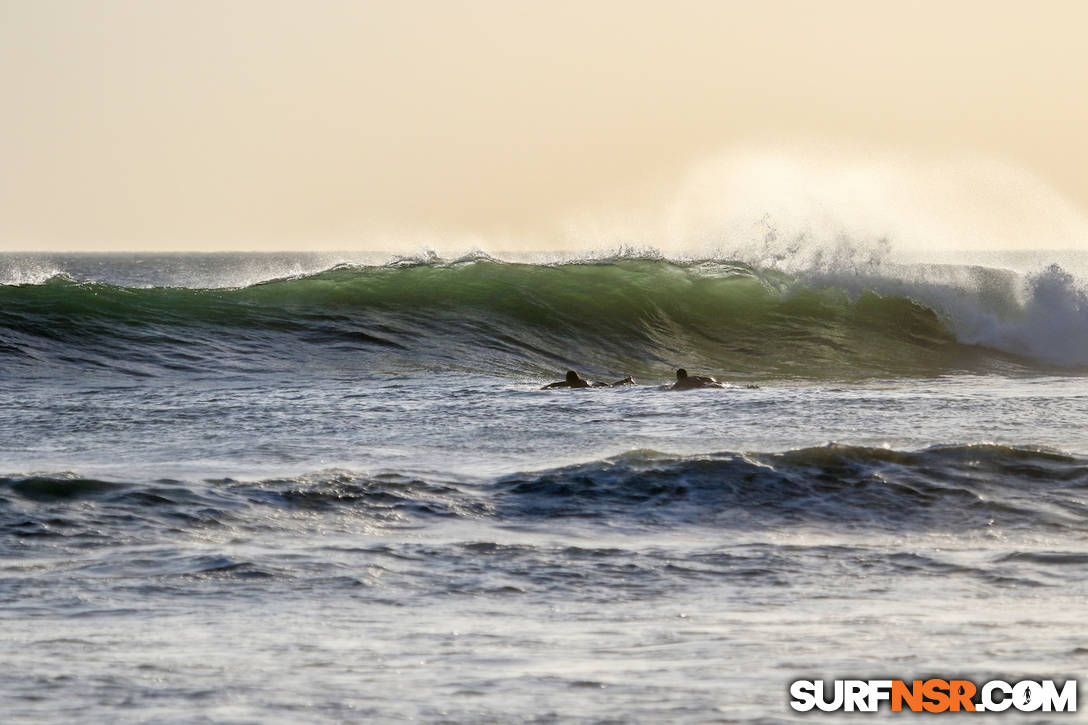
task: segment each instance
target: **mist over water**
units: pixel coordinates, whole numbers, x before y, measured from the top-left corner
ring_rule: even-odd
[[[1088,214],[1048,182],[1025,169],[994,157],[935,153],[903,155],[880,148],[801,142],[790,145],[738,147],[695,161],[682,173],[633,195],[632,203],[615,202],[567,216],[559,243],[608,247],[622,244],[651,245],[671,257],[726,256],[764,263],[766,259],[749,259],[749,254],[772,253],[781,262],[804,267],[812,257],[844,244],[854,253],[863,245],[885,247],[884,255],[907,261],[969,263],[994,260],[994,253],[1085,250],[1088,243]],[[775,248],[767,249],[767,232],[775,236]]]

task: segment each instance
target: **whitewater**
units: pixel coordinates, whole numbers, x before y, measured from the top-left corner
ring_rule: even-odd
[[[0,692],[5,722],[803,722],[788,706],[788,683],[800,679],[965,677],[974,681],[1084,678],[1088,649],[1080,608],[1088,591],[1088,310],[1083,257],[1073,253],[948,261],[894,259],[849,243],[817,254],[670,256],[651,248],[549,258],[477,253],[456,257],[328,254],[0,255],[0,660],[7,665]],[[540,390],[570,369],[603,381],[633,375],[636,386],[583,390]],[[719,377],[725,389],[668,390],[677,368]],[[1084,716],[1004,713],[1001,721],[1077,722]]]

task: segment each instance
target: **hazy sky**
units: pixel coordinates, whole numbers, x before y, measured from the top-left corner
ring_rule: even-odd
[[[624,234],[654,237],[676,227],[677,206],[698,204],[701,233],[753,178],[761,179],[767,193],[747,199],[751,215],[778,188],[783,209],[792,195],[835,187],[825,202],[852,226],[852,199],[876,186],[888,193],[857,211],[867,229],[880,227],[879,208],[913,204],[930,215],[972,206],[998,230],[995,244],[1071,246],[1084,230],[1082,210],[1088,207],[1088,42],[1088,2],[850,0],[735,2],[306,1],[242,0],[0,0],[0,250],[388,248],[399,235],[504,239],[535,236],[543,245],[623,216]],[[1055,216],[1064,227],[1050,239],[1023,239]],[[890,229],[921,229],[899,218]],[[1002,238],[1006,222],[1024,226]]]

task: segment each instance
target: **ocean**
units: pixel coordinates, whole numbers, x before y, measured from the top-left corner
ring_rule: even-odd
[[[1088,301],[1077,255],[936,263],[835,254],[814,259],[670,259],[650,249],[536,261],[488,255],[345,258],[324,254],[0,255],[0,712],[7,723],[364,723],[712,723],[858,722],[859,714],[803,714],[790,709],[789,683],[801,679],[962,677],[974,681],[1085,678],[1088,639],[1081,608],[1088,593]],[[601,382],[634,376],[636,386],[540,390],[570,369]],[[724,381],[725,388],[671,391],[677,367]],[[1002,722],[1076,722],[1080,714],[992,715]]]

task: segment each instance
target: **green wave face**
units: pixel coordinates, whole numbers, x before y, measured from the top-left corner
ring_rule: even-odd
[[[156,347],[172,346],[191,357],[247,354],[260,360],[289,359],[303,346],[311,357],[326,351],[352,352],[362,364],[432,370],[452,369],[513,376],[555,375],[570,367],[594,376],[626,375],[669,378],[678,366],[739,378],[840,379],[879,376],[926,376],[955,371],[1017,367],[1031,363],[981,346],[961,344],[936,311],[907,297],[802,280],[737,264],[625,260],[557,265],[510,264],[492,261],[376,267],[339,267],[311,276],[276,280],[238,289],[126,288],[55,278],[44,284],[0,287],[0,355],[54,357],[90,346],[99,357],[111,343],[117,355],[157,360]]]

